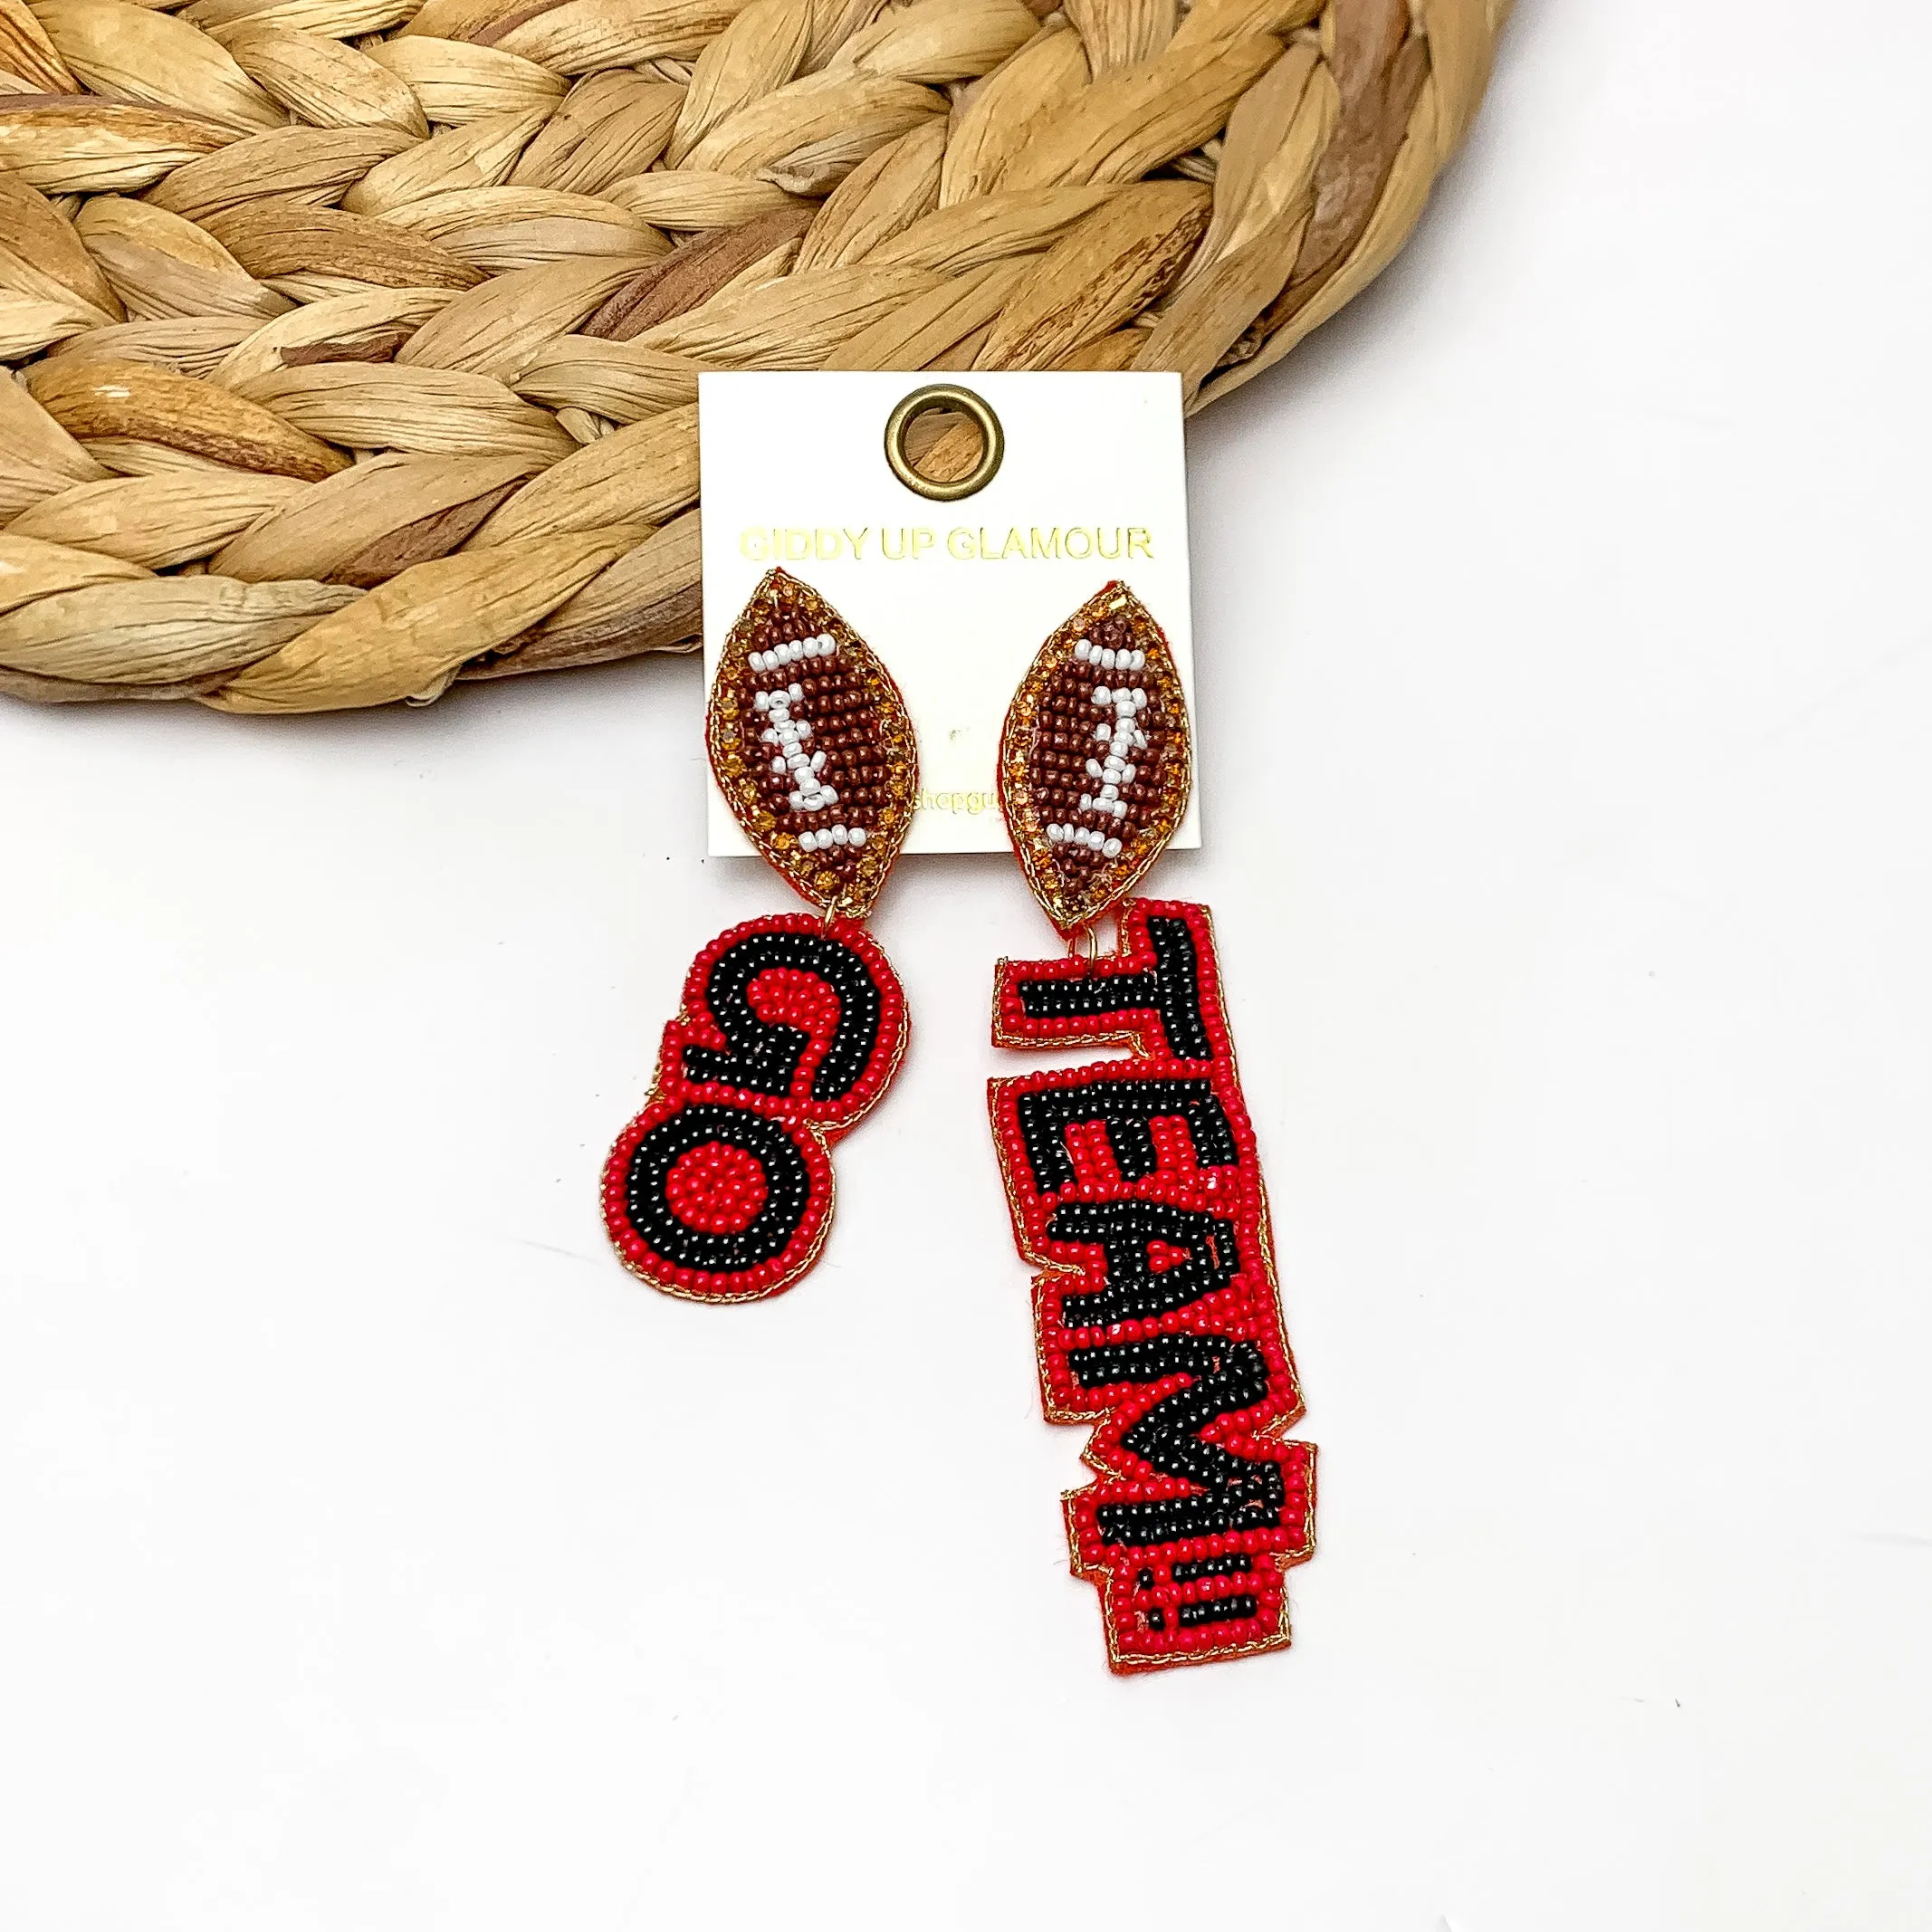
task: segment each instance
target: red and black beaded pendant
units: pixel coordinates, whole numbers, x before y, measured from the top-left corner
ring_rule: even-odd
[[[1303,1407],[1283,1323],[1265,1188],[1229,1036],[1207,908],[1125,898],[1179,826],[1190,787],[1190,739],[1182,690],[1161,628],[1124,584],[1110,583],[1047,641],[1008,713],[999,760],[1001,801],[1021,867],[1049,919],[1077,944],[1111,909],[1120,912],[1115,952],[999,963],[994,1006],[994,1043],[1046,1049],[1124,1044],[1126,1057],[990,1082],[992,1128],[1019,1251],[1035,1267],[1034,1318],[1043,1408],[1048,1420],[1092,1426],[1085,1457],[1098,1478],[1063,1497],[1072,1572],[1098,1587],[1110,1667],[1128,1673],[1258,1653],[1290,1642],[1285,1571],[1314,1552],[1315,1448],[1284,1438]]]
[[[811,588],[775,569],[760,584],[728,636],[708,705],[707,739],[715,778],[746,836],[818,913],[772,914],[728,930],[700,952],[687,978],[681,1011],[665,1029],[649,1098],[617,1141],[604,1171],[603,1205],[610,1239],[626,1268],[667,1294],[714,1303],[762,1299],[789,1287],[815,1263],[829,1229],[835,1191],[829,1149],[880,1099],[904,1056],[908,1028],[903,991],[891,966],[863,924],[908,830],[918,782],[916,748],[902,694],[875,653]]]

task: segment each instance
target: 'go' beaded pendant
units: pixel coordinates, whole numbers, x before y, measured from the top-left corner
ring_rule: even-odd
[[[1119,945],[1113,954],[999,963],[992,1036],[1000,1047],[1126,1046],[1126,1057],[990,1082],[991,1119],[1019,1249],[1032,1265],[1037,1350],[1047,1419],[1094,1428],[1085,1456],[1099,1478],[1064,1497],[1072,1570],[1099,1588],[1111,1668],[1125,1673],[1255,1653],[1289,1643],[1285,1570],[1313,1554],[1314,1447],[1283,1439],[1303,1407],[1279,1306],[1266,1194],[1226,1019],[1209,913],[1204,906],[1125,898],[1178,827],[1191,785],[1185,699],[1162,632],[1125,585],[1111,582],[1046,642],[1009,711],[999,759],[1002,809],[1027,880],[1057,927],[1077,943],[1109,909],[1119,908]]]
[[[819,912],[755,919],[719,935],[693,963],[679,1014],[665,1029],[650,1096],[614,1145],[603,1176],[606,1222],[618,1256],[634,1274],[671,1295],[716,1303],[762,1298],[787,1289],[815,1263],[829,1229],[835,1188],[829,1148],[877,1102],[898,1067],[908,1035],[903,990],[887,960],[862,925],[908,832],[918,783],[914,737],[898,686],[866,645],[811,588],[776,569],[763,579],[727,638],[708,704],[707,740],[715,777],[740,825],[762,856]]]

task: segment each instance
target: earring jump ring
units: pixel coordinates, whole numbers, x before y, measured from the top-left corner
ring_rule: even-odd
[[[888,464],[900,482],[916,493],[936,502],[955,502],[978,493],[990,483],[1003,462],[1005,441],[1003,428],[996,413],[978,393],[959,385],[939,384],[922,387],[901,400],[889,415],[885,434],[885,451]],[[937,482],[922,474],[913,464],[905,448],[910,427],[918,417],[942,409],[964,414],[980,430],[983,445],[979,462],[966,476],[952,482]]]

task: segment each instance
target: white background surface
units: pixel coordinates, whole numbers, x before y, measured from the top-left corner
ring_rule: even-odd
[[[1093,1593],[1065,1574],[1057,1500],[1079,1440],[1038,1420],[1027,1315],[980,1113],[990,957],[1038,947],[1044,925],[1001,861],[910,862],[882,908],[919,1028],[898,1089],[840,1153],[841,1224],[818,1273],[774,1305],[713,1311],[651,1295],[606,1254],[594,1182],[697,945],[783,895],[750,863],[703,860],[697,680],[688,660],[466,691],[430,713],[273,723],[168,708],[0,713],[0,1262],[1,1921],[13,1932],[362,1932],[1238,1925],[1306,1932],[1916,1932],[1932,1914],[1932,1453],[1927,1450],[1932,662],[1926,571],[1927,14],[1889,0],[1815,7],[1529,3],[1475,140],[1411,252],[1367,300],[1191,436],[1208,846],[1156,877],[1214,905],[1323,1471],[1319,1554],[1293,1578],[1297,1647],[1275,1658],[1122,1683],[1105,1675]]]

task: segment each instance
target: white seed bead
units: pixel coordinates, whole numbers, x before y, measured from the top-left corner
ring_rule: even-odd
[[[1090,659],[1093,648],[1089,640],[1081,636],[1075,641],[1074,655],[1076,660],[1085,662]]]
[[[1110,857],[1117,856],[1122,849],[1122,841],[1116,837],[1109,837],[1104,843],[1102,849],[1105,856]]]
[[[1105,685],[1096,685],[1092,693],[1092,701],[1095,705],[1105,706],[1112,702],[1111,694],[1108,687]]]

